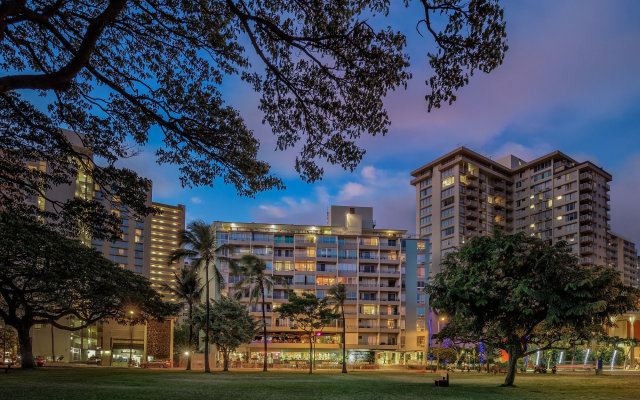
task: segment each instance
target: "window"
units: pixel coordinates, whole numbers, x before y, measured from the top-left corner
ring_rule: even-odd
[[[230,234],[230,240],[243,241],[249,241],[251,237],[251,233],[232,232]]]
[[[292,236],[275,236],[273,240],[277,243],[294,243],[294,237]]]
[[[447,197],[452,196],[454,193],[454,188],[452,187],[441,192],[441,198],[443,199]]]
[[[422,189],[420,192],[420,197],[424,197],[431,194],[432,193],[432,189],[433,188],[429,187],[425,189]]]
[[[575,212],[565,215],[565,221],[572,221],[577,219],[578,218],[577,213],[578,212]]]
[[[428,225],[428,226],[420,228],[420,234],[424,234],[429,233],[432,231],[432,225]]]
[[[423,217],[420,220],[420,225],[425,225],[431,223],[432,219],[432,217],[430,214],[429,216]]]
[[[356,264],[346,263],[339,263],[338,266],[338,272],[356,272]]]
[[[441,241],[441,247],[446,247],[450,246],[454,244],[454,242],[453,238],[449,238]]]
[[[533,172],[536,173],[544,169],[551,167],[551,162],[549,159],[548,161],[541,163],[535,166],[534,165]]]
[[[431,213],[432,211],[432,206],[427,206],[429,207],[422,208],[420,211],[420,215],[423,216]]]
[[[578,194],[577,192],[573,192],[573,193],[566,194],[564,197],[565,201],[577,200]]]
[[[517,188],[521,188],[523,181],[518,181],[520,182],[516,182],[515,186],[516,190]]]
[[[533,176],[533,182],[536,182],[547,178],[551,176],[551,170],[540,173]]]
[[[442,180],[442,186],[443,188],[448,187],[454,184],[455,183],[455,179],[454,175],[449,177]]]
[[[421,207],[429,205],[432,201],[432,197],[427,197],[427,198],[420,200],[420,205]]]
[[[454,173],[455,167],[451,167],[442,171],[441,172],[441,178],[443,179],[447,177],[452,176]]]
[[[318,243],[323,244],[336,244],[337,242],[337,240],[335,236],[319,236],[318,239]]]
[[[450,217],[452,218],[445,219],[441,221],[441,227],[447,227],[453,225],[455,221],[455,219],[454,217]]]
[[[445,229],[441,231],[441,235],[442,237],[446,236],[453,235],[455,231],[455,227],[451,227],[446,229]]]
[[[326,257],[333,258],[337,257],[337,249],[333,248],[318,248],[317,251],[317,256],[320,257]]]
[[[567,204],[565,208],[565,211],[571,211],[576,209],[576,202],[572,202],[574,203]]]
[[[356,259],[357,257],[357,251],[355,250],[339,250],[338,254],[339,258],[348,259]]]
[[[432,178],[430,177],[420,182],[420,188],[422,188],[431,185],[432,181]]]
[[[455,201],[453,197],[446,199],[441,202],[441,207],[443,208],[450,205],[454,203],[454,201]]]
[[[441,218],[445,218],[454,214],[454,208],[452,207],[442,211],[441,214]]]
[[[253,236],[253,241],[265,241],[269,242],[273,241],[273,235],[269,234],[258,233],[254,233]]]

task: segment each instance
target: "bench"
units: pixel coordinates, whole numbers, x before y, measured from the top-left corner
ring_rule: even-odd
[[[440,379],[434,380],[435,386],[440,387],[449,387],[449,375],[447,372],[446,377],[447,378],[443,377]]]

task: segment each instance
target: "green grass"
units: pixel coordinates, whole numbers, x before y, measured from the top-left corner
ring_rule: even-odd
[[[351,372],[347,374],[321,372],[311,375],[301,372],[249,372],[233,371],[229,373],[215,372],[207,375],[200,371],[158,370],[131,370],[116,368],[43,368],[33,371],[12,370],[9,374],[0,373],[0,399],[111,399],[193,399],[229,399],[234,400],[257,399],[265,400],[274,399],[361,399],[365,400],[380,399],[537,399],[547,398],[562,399],[640,399],[640,376],[550,375],[517,375],[515,388],[500,388],[505,376],[455,373],[451,377],[451,388],[434,387],[433,379],[439,375],[411,372]]]

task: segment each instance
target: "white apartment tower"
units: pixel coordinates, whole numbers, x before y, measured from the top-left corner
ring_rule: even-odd
[[[413,171],[411,184],[416,187],[416,225],[419,237],[430,240],[432,244],[432,273],[440,272],[440,258],[471,237],[490,234],[495,228],[500,228],[509,233],[521,232],[554,242],[565,240],[583,265],[608,265],[609,209],[609,183],[612,178],[610,174],[591,162],[578,162],[565,154],[556,151],[528,162],[512,155],[495,161],[463,147],[461,147]]]

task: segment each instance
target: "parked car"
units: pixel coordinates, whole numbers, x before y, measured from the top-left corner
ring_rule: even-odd
[[[101,359],[100,357],[96,356],[91,356],[93,357],[89,357],[88,361],[87,359],[87,364],[92,364],[101,365],[102,360]]]
[[[35,366],[38,367],[43,367],[45,362],[44,358],[40,357],[34,357],[33,361]]]
[[[152,361],[145,363],[140,366],[143,368],[168,368],[172,365],[170,360],[166,360],[164,361]]]

